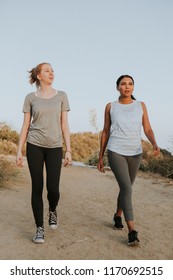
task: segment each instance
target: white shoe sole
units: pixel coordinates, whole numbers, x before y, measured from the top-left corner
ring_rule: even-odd
[[[139,244],[140,242],[136,240],[134,242],[130,242],[130,244],[127,240],[127,245],[130,246],[137,246],[141,244]]]
[[[54,225],[49,225],[49,229],[52,230],[56,230],[58,228],[58,224]]]
[[[44,239],[34,239],[33,237],[33,242],[36,244],[43,244],[44,243]]]
[[[113,218],[112,220],[113,228],[116,230],[124,230],[124,226],[123,228],[116,228],[115,226],[115,222]]]

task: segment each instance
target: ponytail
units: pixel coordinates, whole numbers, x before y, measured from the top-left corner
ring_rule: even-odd
[[[39,85],[39,81],[37,77],[37,74],[36,67],[34,68],[29,71],[28,71],[30,75],[29,76],[29,82],[31,85],[35,83],[36,83],[37,88]]]

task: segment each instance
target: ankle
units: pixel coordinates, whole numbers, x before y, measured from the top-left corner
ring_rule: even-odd
[[[44,231],[44,225],[36,225],[37,230],[38,228],[42,228]]]

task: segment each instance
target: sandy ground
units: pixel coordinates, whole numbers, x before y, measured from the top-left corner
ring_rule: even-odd
[[[113,230],[112,219],[116,204],[116,198],[118,191],[118,187],[111,170],[102,175],[94,168],[74,166],[66,168],[62,167],[61,186],[61,197],[58,208],[59,228],[54,232],[48,229],[48,205],[46,197],[46,191],[44,187],[45,239],[45,244],[37,245],[32,242],[32,238],[35,232],[35,227],[30,202],[30,178],[26,162],[20,172],[18,178],[12,182],[8,182],[5,188],[0,188],[0,259],[3,260],[101,260],[125,260],[123,259],[140,260],[144,259],[151,260],[173,260],[173,181],[154,175],[148,175],[139,172],[134,185],[133,199],[136,227],[139,233],[140,246],[136,247],[130,247],[126,245],[127,235],[127,227],[122,231]]]

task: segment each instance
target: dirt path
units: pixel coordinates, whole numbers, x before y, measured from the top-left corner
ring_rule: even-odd
[[[118,188],[112,173],[108,171],[103,175],[93,168],[73,166],[69,168],[62,168],[61,187],[61,198],[58,208],[59,226],[57,231],[53,232],[48,229],[47,219],[48,207],[46,196],[46,192],[44,192],[45,210],[45,243],[41,245],[36,245],[31,241],[35,231],[35,227],[30,204],[30,177],[26,163],[15,182],[9,182],[5,189],[0,189],[0,257],[1,260],[25,260],[29,259],[34,260],[38,259],[49,260],[53,259],[58,260],[88,260],[117,259],[121,260],[126,259],[156,259],[173,260],[173,181],[158,177],[139,173],[134,186],[133,200],[135,212],[136,227],[139,232],[140,246],[136,248],[130,248],[126,245],[127,233],[127,227],[122,231],[117,231],[113,229],[111,222],[115,207]]]

